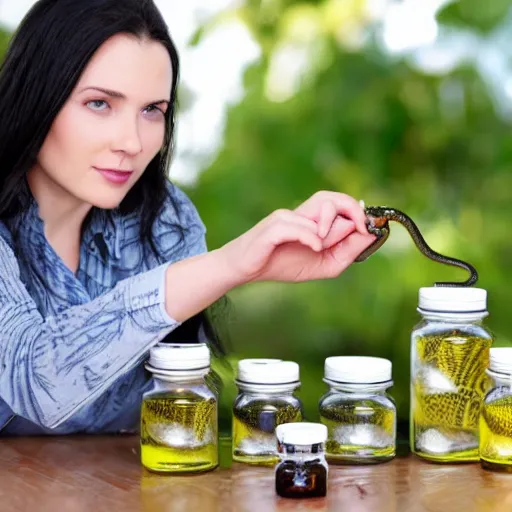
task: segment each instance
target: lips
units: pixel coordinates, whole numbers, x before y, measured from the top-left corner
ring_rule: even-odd
[[[122,184],[127,182],[133,173],[134,172],[130,170],[108,169],[94,168],[108,181],[115,184]]]

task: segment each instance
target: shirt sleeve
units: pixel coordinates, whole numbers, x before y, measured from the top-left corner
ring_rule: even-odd
[[[168,263],[120,282],[109,292],[85,304],[71,307],[57,316],[43,318],[21,280],[19,267],[15,255],[4,239],[0,236],[0,395],[14,413],[47,428],[55,428],[71,416],[78,409],[98,397],[120,376],[139,363],[149,349],[179,325],[165,311],[165,273]]]

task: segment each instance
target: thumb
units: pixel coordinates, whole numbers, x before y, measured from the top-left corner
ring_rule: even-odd
[[[376,236],[371,234],[362,234],[358,232],[353,232],[341,242],[331,249],[333,251],[333,255],[336,260],[340,262],[344,262],[345,267],[349,266],[361,253],[375,241]]]

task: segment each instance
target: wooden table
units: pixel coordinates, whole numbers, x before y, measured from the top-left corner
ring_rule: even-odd
[[[486,472],[477,464],[447,466],[430,464],[411,456],[399,457],[389,463],[372,466],[330,467],[327,498],[296,501],[277,497],[274,491],[274,474],[271,468],[256,468],[237,464],[201,475],[191,476],[158,476],[143,470],[139,463],[138,438],[133,436],[110,437],[77,437],[0,439],[0,511],[60,512],[143,511],[201,512],[220,511],[225,512],[305,510],[347,512],[503,512],[512,510],[512,475]]]

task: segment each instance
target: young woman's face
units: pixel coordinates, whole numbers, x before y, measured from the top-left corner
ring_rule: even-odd
[[[77,85],[55,120],[42,147],[35,167],[31,170],[32,178],[82,202],[103,208],[116,208],[130,189],[138,180],[151,160],[157,155],[163,145],[165,130],[165,113],[169,106],[172,77],[172,66],[169,54],[163,45],[154,41],[137,39],[127,35],[116,35],[104,43],[95,54],[84,71]]]

